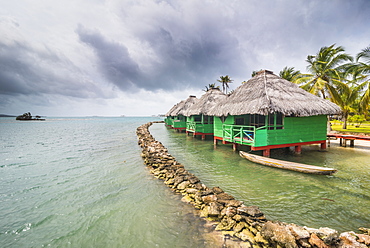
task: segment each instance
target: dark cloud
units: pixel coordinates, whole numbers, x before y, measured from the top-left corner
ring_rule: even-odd
[[[0,41],[0,94],[57,94],[81,98],[100,97],[111,97],[113,93],[107,94],[105,89],[114,86],[125,92],[136,92],[140,89],[152,91],[161,90],[168,91],[181,90],[185,88],[201,89],[210,83],[214,83],[222,75],[230,75],[237,85],[239,81],[248,80],[253,70],[270,69],[277,73],[286,66],[294,66],[303,71],[307,55],[316,53],[322,47],[335,43],[345,46],[353,42],[352,51],[359,52],[365,46],[357,47],[355,39],[363,40],[370,35],[367,22],[370,5],[368,0],[349,1],[345,0],[331,1],[327,0],[299,1],[290,0],[276,1],[175,1],[118,1],[114,9],[110,9],[112,16],[107,15],[104,23],[111,23],[115,25],[98,26],[97,22],[90,24],[91,17],[79,20],[81,24],[63,29],[78,35],[78,39],[67,41],[75,48],[83,44],[94,53],[95,58],[87,57],[86,63],[99,70],[87,72],[71,57],[64,57],[54,48],[35,49],[29,42],[17,41],[12,43]],[[112,8],[113,4],[108,7],[104,5],[101,9]],[[22,26],[22,22],[16,22],[17,26]]]
[[[11,44],[0,43],[0,94],[9,95],[15,95],[20,94],[29,95],[52,94],[56,94],[80,98],[103,97],[109,97],[90,80],[70,61],[57,55],[48,49],[40,50],[19,42],[14,42]]]
[[[91,31],[80,25],[79,25],[76,31],[80,40],[91,47],[97,55],[99,68],[105,77],[111,82],[123,90],[131,89],[136,86],[141,88],[143,80],[144,79],[139,67],[135,61],[131,58],[127,48],[122,44],[113,41],[109,41],[97,31]]]

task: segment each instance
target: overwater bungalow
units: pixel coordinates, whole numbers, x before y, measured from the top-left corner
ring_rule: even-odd
[[[186,131],[187,134],[194,134],[192,136],[201,135],[202,139],[205,139],[206,135],[213,135],[214,127],[213,116],[209,115],[210,110],[221,100],[228,96],[221,92],[219,88],[211,88],[195,103],[185,112],[185,116],[187,116]]]
[[[270,149],[289,147],[295,147],[295,152],[300,153],[302,145],[316,144],[320,144],[322,149],[326,149],[327,127],[327,115],[341,114],[341,109],[335,104],[329,101],[316,96],[302,89],[297,85],[275,75],[270,71],[264,70],[240,86],[228,97],[219,102],[208,114],[215,116],[214,121],[214,141],[216,145],[219,139],[224,143],[232,143],[235,150],[238,145],[245,145],[250,146],[252,151],[262,150],[264,156],[270,156]]]
[[[187,110],[198,100],[195,96],[190,96],[185,100],[180,102],[170,109],[170,110],[166,115],[166,121],[167,125],[174,129],[179,131],[186,130],[186,125],[187,117],[184,115]]]
[[[172,113],[178,106],[181,102],[180,102],[176,104],[165,114],[165,118],[164,121],[166,126],[171,127],[173,126],[173,121],[174,123],[175,116],[170,115],[172,114]]]

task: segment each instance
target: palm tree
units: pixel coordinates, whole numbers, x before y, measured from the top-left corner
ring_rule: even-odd
[[[202,90],[206,92],[212,89],[214,89],[218,88],[219,90],[219,86],[217,86],[216,88],[215,83],[211,84],[208,84],[208,86],[205,86],[206,90]]]
[[[316,95],[320,95],[324,98],[327,98],[328,85],[332,85],[335,81],[336,82],[340,83],[342,79],[340,75],[339,66],[343,63],[347,61],[353,61],[353,57],[345,53],[344,52],[344,48],[340,46],[336,47],[335,48],[335,44],[328,47],[322,47],[316,55],[309,55],[306,60],[309,64],[306,69],[311,73],[307,74],[303,74],[300,78],[296,80],[296,83],[303,83],[302,88]]]
[[[288,66],[284,67],[282,71],[280,71],[279,75],[280,77],[285,79],[291,82],[294,82],[299,79],[302,75],[300,71],[299,70],[295,70],[294,67],[286,67]]]
[[[231,78],[227,75],[225,76],[220,76],[220,79],[216,80],[222,84],[222,88],[224,93],[227,94],[227,90],[229,87],[229,85],[227,84],[232,83],[233,79],[232,81]]]
[[[327,84],[327,89],[331,96],[331,100],[339,106],[342,110],[343,124],[342,128],[345,129],[347,128],[347,123],[348,117],[350,113],[359,113],[359,95],[367,85],[365,82],[358,84],[356,79],[344,83],[346,82],[333,81],[333,84]]]
[[[370,98],[370,46],[364,49],[359,53],[357,54],[356,59],[356,63],[349,63],[342,66],[342,71],[344,71],[347,77],[351,77],[358,82],[361,82],[363,86],[361,89],[361,94],[359,98],[358,104],[358,108],[359,112],[367,116],[369,108]],[[366,61],[360,61],[364,59]]]

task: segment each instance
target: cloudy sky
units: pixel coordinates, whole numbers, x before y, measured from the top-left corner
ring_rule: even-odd
[[[241,82],[250,78],[253,70],[270,69],[276,74],[287,65],[306,72],[306,55],[314,55],[321,47],[336,44],[344,47],[349,54],[355,55],[370,44],[370,0],[364,0],[179,0],[69,0],[61,1],[39,0],[0,0],[0,114],[21,114],[25,112],[49,116],[84,116],[88,115],[117,116],[121,115],[136,116],[164,114],[176,103],[192,94],[200,97],[206,85],[213,83],[222,75],[229,75],[234,81],[230,86],[235,89]]]

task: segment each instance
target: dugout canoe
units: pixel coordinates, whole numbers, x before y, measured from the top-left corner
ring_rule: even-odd
[[[291,162],[275,159],[270,158],[256,155],[241,151],[239,153],[241,157],[253,162],[272,167],[296,171],[304,173],[314,174],[325,175],[331,175],[338,171],[337,170],[332,168],[322,167],[304,164],[299,163]]]

